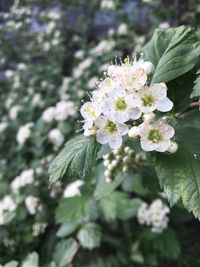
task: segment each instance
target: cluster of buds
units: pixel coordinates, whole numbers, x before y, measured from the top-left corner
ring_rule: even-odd
[[[39,236],[40,234],[44,233],[47,226],[47,223],[43,222],[45,223],[38,223],[40,222],[33,224],[32,231],[32,235],[35,237]]]
[[[135,161],[135,155],[134,150],[127,146],[123,147],[123,145],[121,148],[114,150],[112,150],[112,152],[103,156],[104,162],[105,170],[104,174],[106,179],[106,182],[112,182],[117,173],[121,171],[122,172],[129,172],[136,168],[137,167]]]

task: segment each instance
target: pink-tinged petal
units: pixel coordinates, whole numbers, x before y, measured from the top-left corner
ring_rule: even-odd
[[[141,146],[144,151],[153,151],[157,149],[158,145],[159,144],[154,143],[151,141],[149,141],[145,139],[143,140],[142,138],[140,142],[141,144]]]
[[[159,142],[159,144],[157,145],[159,145],[155,150],[158,152],[163,152],[167,151],[171,144],[171,141],[169,140],[164,140],[166,141]]]
[[[149,89],[153,96],[154,96],[159,100],[164,100],[167,96],[167,88],[165,84],[164,83],[160,83],[158,84],[153,84]]]
[[[165,124],[159,129],[161,130],[163,135],[165,139],[169,139],[173,137],[175,133],[175,132],[174,128],[167,124]]]
[[[97,131],[96,136],[97,142],[99,142],[101,144],[107,144],[109,141],[109,137],[108,133],[103,130],[102,131],[101,129]]]
[[[154,129],[153,125],[150,124],[146,122],[142,123],[139,127],[139,134],[142,138],[146,139],[148,138],[149,132],[150,130]]]
[[[120,135],[122,135],[122,136],[127,134],[128,133],[128,129],[127,125],[123,124],[124,123],[121,123],[117,124],[117,129]]]
[[[160,112],[165,112],[170,111],[173,107],[173,103],[167,96],[164,100],[160,101],[157,105],[157,110],[162,111]]]
[[[122,137],[118,134],[114,134],[110,136],[109,137],[109,144],[112,149],[118,149],[122,144]]]
[[[133,120],[136,120],[140,118],[142,114],[142,113],[139,108],[134,108],[130,110],[129,113],[129,118]]]

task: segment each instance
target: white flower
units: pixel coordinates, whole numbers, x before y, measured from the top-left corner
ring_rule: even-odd
[[[132,107],[130,108],[127,102],[127,98],[123,91],[115,89],[115,94],[113,95],[112,91],[110,96],[105,103],[105,108],[104,106],[103,112],[106,116],[110,116],[111,118],[117,122],[122,123],[127,121],[131,119],[134,120],[135,120],[139,119],[142,113],[141,112],[137,107]]]
[[[66,198],[71,198],[69,197],[79,196],[81,195],[80,191],[80,187],[85,183],[81,180],[77,180],[73,182],[68,185],[65,189],[63,195]]]
[[[139,223],[141,224],[145,224],[149,226],[151,226],[151,231],[157,233],[162,233],[164,229],[166,229],[168,225],[169,219],[167,215],[170,211],[168,207],[159,199],[157,199],[153,201],[149,207],[146,203],[143,203],[138,210],[137,217]]]
[[[100,4],[101,9],[114,10],[115,8],[115,4],[113,0],[102,0],[101,2],[101,6]]]
[[[164,22],[160,24],[159,23],[159,28],[164,29],[168,29],[170,26],[169,22]]]
[[[108,67],[108,69],[107,74],[116,81],[119,86],[132,92],[139,89],[146,84],[147,79],[147,75],[145,71],[142,67],[142,65],[143,61],[135,61],[131,63],[129,58],[125,59],[125,64],[119,65],[112,65]]]
[[[162,112],[166,112],[171,110],[173,106],[173,104],[171,100],[167,97],[167,88],[165,84],[163,83],[159,83],[161,84],[153,84],[153,85],[149,87],[145,87],[139,90],[138,93],[140,97],[140,101],[138,104],[138,105],[140,109],[143,113],[148,113],[153,111],[157,109],[158,110]]]
[[[64,141],[64,136],[60,130],[56,128],[54,129],[53,129],[49,132],[48,137],[49,141],[53,144],[54,150],[56,150],[61,146]]]
[[[21,145],[23,145],[30,136],[31,134],[31,127],[33,127],[33,123],[29,123],[25,124],[26,125],[20,127],[17,134],[16,138],[18,143]]]
[[[84,52],[83,50],[79,50],[75,52],[74,57],[77,59],[82,59],[83,58],[85,53]]]
[[[53,121],[55,117],[55,107],[51,107],[47,108],[47,109],[43,111],[42,116],[42,120],[45,122],[49,123]]]
[[[17,118],[19,111],[23,108],[21,106],[17,105],[12,107],[11,108],[9,111],[9,115],[10,119],[15,120]]]
[[[13,78],[14,72],[13,70],[6,70],[5,73],[4,73],[6,78],[10,79],[12,76]]]
[[[73,71],[73,75],[75,78],[79,78],[84,72],[87,69],[92,65],[93,61],[93,59],[89,57],[87,58],[83,61],[76,67],[75,67]]]
[[[38,107],[36,106],[41,107],[43,106],[42,95],[39,93],[37,93],[33,95],[32,102],[32,106],[34,107]]]
[[[118,27],[117,31],[118,35],[122,35],[121,36],[129,34],[128,33],[128,28],[126,23],[121,23]]]
[[[71,101],[61,101],[56,104],[55,113],[55,119],[58,121],[62,121],[66,120],[69,116],[74,116],[76,114],[76,110],[74,106],[74,103]]]
[[[25,204],[28,211],[31,215],[34,215],[36,212],[38,207],[39,201],[39,199],[31,195],[25,198]]]
[[[3,133],[6,129],[8,127],[8,123],[6,122],[1,122],[0,125],[0,133]]]
[[[18,176],[12,181],[11,186],[12,191],[17,194],[18,192],[19,194],[19,190],[22,186],[23,187],[28,184],[32,184],[34,181],[34,170],[32,169],[28,169],[26,170],[25,170]]]
[[[94,120],[98,118],[100,116],[101,112],[101,107],[97,106],[94,102],[87,102],[81,107],[80,112],[81,114],[84,119],[84,128],[91,128],[93,126]]]
[[[25,70],[27,67],[27,65],[23,63],[19,63],[17,66],[18,69],[21,70]]]
[[[163,152],[168,151],[172,143],[170,139],[174,136],[175,133],[174,128],[160,120],[152,123],[146,122],[142,123],[139,127],[139,134],[141,138],[140,140],[142,149],[145,151],[152,151],[154,150],[159,152]]]
[[[121,123],[118,123],[107,118],[102,116],[101,116],[95,121],[95,125],[99,128],[98,129],[96,133],[97,141],[102,144],[106,144],[108,143],[112,149],[116,149],[120,147],[122,143],[122,136],[127,134],[128,130],[128,128],[125,124]]]
[[[97,46],[92,49],[91,50],[90,52],[92,56],[93,55],[99,56],[110,51],[114,48],[115,44],[116,43],[112,40],[101,40]]]

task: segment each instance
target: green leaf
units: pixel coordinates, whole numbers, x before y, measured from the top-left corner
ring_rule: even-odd
[[[200,54],[200,45],[198,41],[194,30],[189,27],[183,26],[179,26],[181,27],[166,29],[168,30],[159,29],[155,30],[154,34],[152,38],[148,44],[143,48],[144,58],[149,61],[153,63],[155,67],[155,71],[152,78],[152,83],[158,83],[163,82],[165,83],[172,80],[185,73],[192,69],[196,63]]]
[[[32,252],[34,253],[29,254],[27,258],[25,260],[22,265],[22,267],[39,267],[39,258],[37,253],[36,252]]]
[[[85,219],[83,218],[88,218],[91,214],[94,209],[94,203],[91,197],[89,196],[79,196],[81,197],[76,197],[64,199],[62,199],[56,211],[56,219],[58,223],[67,223],[80,222]]]
[[[52,183],[57,181],[62,178],[67,177],[73,178],[78,177],[82,178],[88,174],[92,169],[96,161],[97,154],[100,148],[100,146],[93,137],[88,138],[82,135],[81,135],[74,138],[66,143],[64,148],[52,162],[49,168],[50,182]]]
[[[178,152],[173,155],[169,155],[161,153],[157,153],[156,169],[159,180],[161,185],[166,193],[171,205],[175,204],[181,197],[184,205],[188,210],[193,212],[194,216],[200,218],[200,129],[188,127],[189,128],[185,128],[177,129],[176,133],[177,139],[179,146]]]
[[[198,76],[195,82],[195,87],[194,85],[193,91],[191,95],[191,97],[198,97],[199,96],[200,98],[200,69],[197,73]]]
[[[77,242],[73,239],[69,238],[71,239],[63,240],[56,245],[55,251],[53,255],[53,257],[57,267],[66,267],[73,259],[78,250],[79,247]]]
[[[108,196],[101,199],[99,203],[101,209],[106,220],[109,221],[115,220],[117,218],[124,220],[128,219],[135,216],[141,204],[141,200],[137,199],[138,198],[132,199],[130,199],[128,194],[121,192],[112,192],[112,194],[108,195]]]
[[[100,200],[100,199],[109,195],[123,182],[126,178],[128,174],[123,173],[119,173],[112,182],[108,183],[105,180],[105,178],[102,171],[102,176],[100,178],[95,190],[94,195],[94,196],[96,200]]]
[[[164,231],[161,237],[161,243],[159,244],[162,251],[163,256],[167,259],[172,260],[173,258],[173,260],[177,259],[180,253],[180,245],[175,234],[171,229],[166,229],[168,230]]]
[[[168,89],[168,92],[167,93],[169,98],[173,101],[174,107],[174,111],[177,112],[181,112],[187,109],[188,108],[191,101],[190,96],[192,92],[193,88],[193,83],[195,79],[196,75],[194,71],[191,71],[179,77],[174,80],[170,81],[167,85]]]
[[[100,246],[101,240],[101,230],[100,226],[94,223],[87,223],[80,229],[77,235],[77,237],[80,243],[83,248],[92,249]]]
[[[74,232],[79,227],[80,223],[81,222],[71,222],[73,223],[68,223],[62,224],[56,234],[56,236],[61,237],[66,237]]]

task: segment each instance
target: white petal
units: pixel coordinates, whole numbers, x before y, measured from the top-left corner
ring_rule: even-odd
[[[107,120],[105,117],[101,116],[97,118],[95,122],[95,125],[99,128],[103,128]]]
[[[139,102],[140,102],[140,98],[138,94],[136,93],[132,93],[130,94],[125,97],[125,101],[128,106],[128,107],[133,108],[137,107]]]
[[[108,133],[103,130],[98,130],[96,135],[97,141],[98,142],[101,144],[105,144],[108,143],[109,139],[109,137]]]
[[[145,139],[143,139],[145,140],[141,139],[141,146],[144,151],[152,151],[157,149],[158,145],[159,144],[156,144],[151,141],[149,141]]]
[[[139,108],[133,108],[133,110],[132,108],[130,112],[129,110],[129,118],[133,120],[136,120],[140,118],[142,114],[142,113]]]
[[[171,144],[171,141],[169,140],[164,140],[166,141],[163,141],[159,143],[158,142],[158,146],[155,150],[159,152],[163,152],[167,151]]]
[[[120,123],[118,125],[117,123],[117,128],[120,135],[122,135],[122,136],[127,134],[128,133],[128,129],[127,125]]]
[[[167,88],[165,84],[164,83],[160,83],[158,84],[154,84],[148,89],[151,91],[152,95],[156,97],[158,100],[162,100],[166,98],[167,96]]]
[[[115,117],[116,122],[122,123],[128,121],[129,119],[129,115],[128,111],[126,112],[116,112],[114,115],[114,119]]]
[[[160,101],[157,105],[157,109],[162,112],[166,112],[171,110],[173,106],[173,103],[167,96],[164,100]]]
[[[111,135],[109,140],[109,144],[112,149],[118,149],[122,144],[122,137],[118,134],[113,134],[115,135]]]

